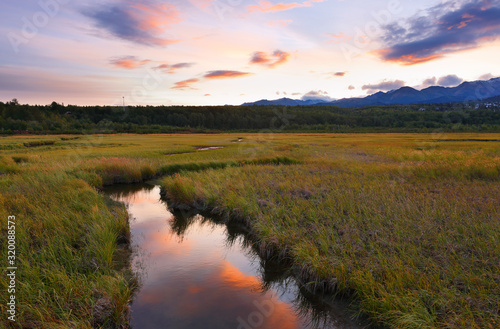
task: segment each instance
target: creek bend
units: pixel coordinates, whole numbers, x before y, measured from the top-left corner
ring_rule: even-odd
[[[331,296],[313,294],[299,286],[286,265],[262,260],[252,248],[252,244],[238,225],[228,225],[193,212],[170,212],[166,201],[160,198],[160,187],[148,184],[134,185],[117,185],[106,188],[105,193],[113,199],[124,203],[129,211],[132,247],[131,265],[141,284],[135,294],[131,307],[131,326],[135,329],[164,328],[187,329],[281,329],[358,329],[363,327],[352,319],[344,303],[337,301]]]

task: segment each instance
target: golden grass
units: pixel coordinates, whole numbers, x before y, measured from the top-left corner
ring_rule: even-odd
[[[123,324],[130,292],[128,274],[117,267],[117,243],[125,238],[128,231],[124,209],[108,201],[95,190],[105,184],[137,182],[168,173],[178,173],[163,180],[162,185],[173,203],[194,205],[215,210],[249,222],[263,248],[280,249],[293,259],[296,272],[309,286],[328,287],[355,297],[355,305],[375,322],[396,328],[495,328],[499,326],[500,292],[500,210],[500,134],[240,134],[166,135],[15,136],[0,138],[0,212],[3,219],[14,213],[18,219],[19,298],[20,326],[88,328],[92,326],[92,311],[96,305],[113,305],[111,320]],[[1,253],[5,256],[6,222],[1,221]],[[199,146],[224,146],[222,150],[198,151]],[[284,158],[301,162],[290,166],[276,165]],[[2,279],[2,300],[6,300],[5,281]]]

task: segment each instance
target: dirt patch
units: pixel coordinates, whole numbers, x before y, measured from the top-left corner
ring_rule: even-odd
[[[99,328],[106,324],[110,325],[111,319],[112,321],[113,309],[114,309],[113,304],[111,300],[107,295],[98,299],[92,310],[92,317],[95,328]]]

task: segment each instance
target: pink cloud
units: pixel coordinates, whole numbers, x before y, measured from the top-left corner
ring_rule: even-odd
[[[259,1],[259,5],[248,6],[247,9],[250,12],[275,12],[284,11],[300,7],[311,7],[314,2],[322,2],[327,0],[310,0],[299,3],[295,2],[287,4],[282,3],[274,4],[269,1],[261,0],[263,1]]]
[[[139,21],[138,27],[143,30],[156,32],[157,33],[162,33],[169,26],[180,21],[179,12],[174,5],[165,3],[156,5],[147,5],[140,3],[132,5],[133,10],[129,10],[129,13]]]

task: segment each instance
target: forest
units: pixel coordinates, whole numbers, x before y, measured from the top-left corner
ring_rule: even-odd
[[[484,104],[461,103],[410,105],[373,106],[354,109],[329,106],[298,106],[294,107],[278,106],[129,106],[87,106],[65,105],[53,102],[49,105],[23,105],[15,99],[4,103],[0,101],[0,128],[3,135],[25,133],[38,134],[141,133],[210,132],[232,131],[261,132],[376,132],[380,131],[395,132],[431,132],[436,130],[462,132],[500,132],[500,109],[496,106],[488,106]]]

